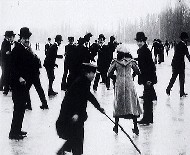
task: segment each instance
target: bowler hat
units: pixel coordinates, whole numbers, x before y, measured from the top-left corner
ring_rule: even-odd
[[[116,39],[114,38],[116,37],[112,36],[111,35],[110,40],[114,41]]]
[[[135,40],[138,41],[146,41],[147,40],[147,36],[146,38],[144,32],[137,32]]]
[[[68,37],[69,42],[70,41],[74,41],[74,37]]]
[[[84,44],[85,40],[84,38],[80,37],[78,40],[78,44],[81,44],[79,45]]]
[[[6,31],[4,36],[8,36],[9,37],[17,35],[16,34],[15,35],[13,31]]]
[[[82,68],[84,72],[91,72],[95,73],[97,68],[97,66],[90,63],[82,63]]]
[[[186,32],[182,32],[180,36],[181,39],[188,39],[189,37],[187,33]]]
[[[23,26],[20,30],[20,34],[19,35],[20,37],[29,38],[32,34],[29,29],[30,28],[24,27]]]
[[[55,40],[58,41],[63,41],[62,38],[62,36],[60,35],[56,35]]]
[[[48,41],[51,41],[51,38],[48,38]]]
[[[105,36],[102,34],[100,34],[98,38],[99,39],[103,38],[103,40],[105,40]]]
[[[90,39],[90,37],[94,36],[90,33],[87,33],[84,37],[85,42],[86,41],[89,41]]]

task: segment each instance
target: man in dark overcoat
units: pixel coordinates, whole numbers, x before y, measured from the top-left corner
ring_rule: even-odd
[[[153,103],[152,101],[156,98],[156,94],[154,88],[154,84],[158,83],[157,82],[156,69],[154,62],[153,63],[151,52],[148,47],[146,43],[147,37],[146,38],[144,32],[137,32],[136,37],[135,39],[139,48],[137,52],[138,54],[138,65],[141,73],[138,77],[138,83],[143,85],[144,86],[143,99],[144,99],[143,108],[144,111],[142,120],[137,123],[142,124],[146,124],[153,123]]]
[[[98,40],[99,47],[98,54],[97,64],[98,68],[98,73],[97,71],[93,86],[94,91],[98,90],[97,89],[100,77],[100,75],[102,79],[102,83],[105,83],[107,87],[107,82],[106,84],[107,78],[107,72],[109,67],[108,52],[108,45],[105,45],[105,36],[102,34],[100,34]]]
[[[59,66],[54,62],[56,62],[56,58],[61,58],[62,60],[63,56],[62,55],[58,55],[57,53],[58,51],[58,47],[61,43],[63,40],[62,41],[62,37],[61,35],[57,35],[55,38],[55,42],[49,49],[47,53],[46,57],[44,61],[44,66],[46,70],[49,81],[48,97],[49,96],[54,96],[58,94],[58,93],[53,90],[53,84],[55,77],[54,72],[54,68]]]
[[[22,131],[21,132],[22,126],[22,124],[24,116],[27,100],[28,100],[29,92],[31,85],[34,81],[37,83],[36,77],[39,77],[39,62],[35,57],[34,53],[33,53],[29,50],[30,48],[30,44],[29,39],[32,34],[29,29],[30,28],[24,27],[20,29],[20,41],[19,43],[15,43],[15,46],[12,51],[11,56],[11,81],[12,95],[12,99],[14,104],[14,108],[12,121],[11,128],[9,135],[10,140],[11,139],[15,139],[19,140],[24,138],[25,137],[27,133]]]
[[[180,91],[180,97],[184,97],[188,95],[184,92],[185,74],[185,62],[184,57],[186,56],[190,62],[190,57],[189,52],[187,46],[187,42],[189,38],[188,34],[186,32],[182,32],[180,36],[181,41],[175,46],[174,54],[172,62],[172,76],[170,80],[169,84],[166,90],[166,92],[169,96],[170,94],[171,88],[172,88],[178,75],[179,75]]]
[[[69,44],[65,46],[65,54],[64,67],[64,71],[62,79],[61,88],[61,90],[67,90],[67,88],[71,85],[67,83],[68,81],[68,76],[69,76],[71,75],[67,75],[72,73],[73,76],[76,72],[76,69],[79,68],[75,65],[74,64],[78,61],[77,57],[79,56],[76,51],[76,45],[74,43],[74,37],[68,37]]]
[[[70,152],[72,151],[73,155],[79,155],[83,154],[83,150],[84,130],[84,123],[87,119],[87,114],[86,110],[87,106],[87,101],[90,101],[100,112],[104,113],[104,109],[100,107],[100,105],[94,96],[90,91],[90,86],[95,74],[96,70],[96,66],[93,65],[89,63],[83,63],[82,66],[82,72],[80,76],[74,81],[70,88],[66,91],[65,96],[62,102],[60,113],[60,114],[57,121],[56,122],[56,126],[57,132],[60,138],[67,140],[63,146],[58,152],[57,154],[60,155],[65,153],[65,151]]]
[[[45,54],[46,56],[49,49],[52,44],[51,42],[51,38],[48,38],[48,41],[45,45]]]
[[[2,41],[1,50],[1,59],[2,73],[0,81],[0,88],[1,92],[3,89],[3,94],[6,95],[8,94],[10,87],[10,79],[11,63],[10,65],[11,61],[11,45],[12,47],[14,43],[14,39],[15,35],[13,31],[6,31],[4,36],[5,36],[3,43]]]

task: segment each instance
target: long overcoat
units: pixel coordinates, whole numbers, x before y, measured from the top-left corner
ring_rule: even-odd
[[[90,91],[90,87],[91,83],[87,77],[85,76],[80,76],[74,81],[70,88],[66,91],[65,96],[62,102],[60,113],[58,118],[56,122],[56,126],[57,132],[60,138],[67,139],[68,139],[75,135],[76,137],[77,135],[77,131],[81,131],[76,129],[78,128],[76,127],[83,127],[82,123],[83,124],[86,120],[87,118],[87,114],[86,110],[87,106],[87,101],[89,101],[98,109],[100,109],[100,106],[98,102],[94,96]],[[77,125],[72,122],[72,118],[76,113],[79,117],[78,123],[76,124],[80,124],[82,125]]]
[[[151,52],[148,47],[146,43],[145,45],[144,45],[140,48],[139,48],[137,52],[138,54],[138,65],[141,73],[138,77],[138,83],[140,84],[144,84],[142,85],[146,84],[147,81],[151,81],[154,84],[158,83],[157,82],[156,68],[152,58],[152,56]]]
[[[114,109],[114,117],[118,117],[129,118],[139,117],[142,112],[140,107],[137,95],[133,81],[131,73],[131,69],[133,69],[136,74],[139,74],[140,72],[138,68],[137,64],[133,59],[129,58],[124,58],[121,60],[114,60],[111,65],[108,71],[108,77],[110,77],[116,69],[116,79],[115,90]]]

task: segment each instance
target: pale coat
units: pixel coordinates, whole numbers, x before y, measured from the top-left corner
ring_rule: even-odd
[[[114,108],[114,112],[113,116],[115,117],[130,118],[139,117],[142,112],[142,111],[139,104],[138,98],[133,81],[131,73],[131,68],[133,69],[136,74],[140,74],[140,72],[136,62],[133,59],[129,58],[124,58],[121,60],[115,60],[112,62],[110,67],[108,71],[108,75],[109,77],[114,73],[112,72],[116,71],[116,78],[115,91]]]

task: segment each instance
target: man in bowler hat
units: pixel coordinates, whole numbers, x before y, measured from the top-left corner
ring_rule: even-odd
[[[11,56],[12,59],[11,64],[11,82],[12,94],[12,98],[14,105],[13,117],[10,131],[9,136],[10,139],[15,139],[19,140],[24,138],[26,136],[27,132],[22,131],[22,124],[24,116],[27,101],[28,101],[29,94],[29,90],[33,82],[38,83],[39,80],[37,80],[39,76],[39,60],[35,57],[34,53],[32,53],[29,40],[32,34],[29,29],[30,28],[24,27],[20,29],[20,41],[19,43],[15,43],[15,46],[12,51]],[[36,84],[33,85],[36,86]]]
[[[8,94],[10,87],[10,75],[11,67],[10,69],[11,65],[11,49],[12,51],[11,46],[13,45],[14,41],[15,35],[13,31],[6,31],[4,36],[5,36],[3,43],[2,41],[1,50],[1,59],[2,73],[0,81],[0,90],[3,91],[3,94],[6,95]]]
[[[149,123],[153,123],[153,104],[152,102],[156,96],[156,94],[154,88],[154,84],[156,84],[157,83],[156,68],[154,63],[152,59],[152,55],[146,43],[147,38],[144,33],[145,32],[137,32],[136,37],[135,39],[139,48],[137,52],[138,54],[138,59],[137,57],[138,63],[138,65],[141,73],[138,77],[138,84],[142,85],[144,86],[143,97],[144,101],[143,106],[144,113],[143,114],[143,118],[139,121],[137,122],[140,124],[144,124],[149,125]]]
[[[45,54],[46,56],[49,49],[52,44],[51,42],[51,38],[48,38],[48,41],[45,46]]]
[[[48,96],[54,96],[58,94],[58,93],[53,90],[53,84],[55,77],[54,72],[54,68],[59,66],[55,63],[56,59],[57,58],[61,58],[62,60],[63,56],[62,55],[58,55],[57,53],[58,51],[58,47],[61,43],[63,40],[62,41],[62,36],[60,35],[56,35],[55,39],[55,43],[50,47],[47,53],[46,57],[44,61],[44,66],[46,70],[49,81]]]
[[[187,42],[189,38],[188,34],[186,32],[182,32],[180,36],[181,41],[175,46],[175,51],[172,62],[172,76],[166,90],[167,95],[170,95],[171,88],[172,88],[178,75],[179,75],[180,91],[180,97],[185,97],[188,95],[184,92],[185,74],[185,64],[184,57],[186,56],[190,62],[190,57],[189,52],[187,46]]]
[[[65,154],[65,151],[70,152],[72,151],[73,155],[79,155],[83,154],[83,150],[84,130],[84,123],[87,119],[87,114],[86,109],[88,101],[89,101],[102,113],[104,113],[104,110],[100,105],[94,96],[90,91],[90,86],[95,74],[96,70],[96,66],[93,65],[89,63],[83,63],[82,66],[82,71],[81,73],[73,83],[69,89],[68,89],[62,102],[60,113],[57,121],[56,122],[56,126],[57,132],[60,138],[65,139],[66,141],[62,147],[57,153],[57,155],[60,155]]]

